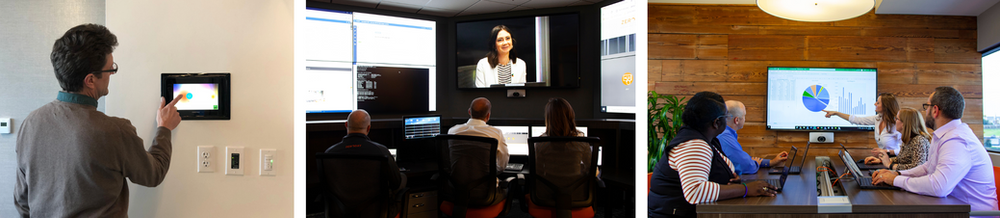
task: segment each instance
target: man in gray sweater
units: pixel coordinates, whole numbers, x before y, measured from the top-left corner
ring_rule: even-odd
[[[104,26],[93,24],[84,24],[72,28],[56,41],[50,56],[58,82],[63,90],[58,93],[56,100],[33,111],[22,122],[16,142],[17,168],[14,202],[16,208],[22,217],[127,217],[129,194],[126,178],[137,184],[151,187],[159,185],[163,180],[169,168],[172,148],[170,143],[171,131],[178,126],[181,120],[175,105],[182,96],[178,96],[167,104],[162,97],[156,118],[157,124],[156,135],[149,150],[145,150],[143,140],[137,136],[135,128],[127,119],[108,116],[97,110],[97,99],[108,94],[109,78],[119,70],[111,53],[117,45],[117,38]]]

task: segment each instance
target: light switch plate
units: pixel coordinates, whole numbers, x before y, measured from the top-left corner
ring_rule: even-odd
[[[224,164],[226,168],[226,175],[238,175],[242,176],[244,173],[245,164],[244,159],[244,147],[240,146],[226,146],[227,154],[224,158]]]
[[[0,118],[0,134],[10,134],[11,132],[12,127],[11,118]]]
[[[276,171],[274,165],[277,161],[275,161],[276,153],[276,149],[260,149],[260,174],[258,175],[265,176],[276,176]]]
[[[196,170],[200,173],[214,173],[215,164],[213,162],[215,146],[198,146],[197,151],[198,169]]]

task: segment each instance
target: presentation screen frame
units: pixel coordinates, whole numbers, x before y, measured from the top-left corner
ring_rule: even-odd
[[[847,68],[825,67],[776,67],[772,66],[767,68],[767,81],[765,103],[765,125],[767,130],[788,131],[807,131],[812,132],[821,131],[825,132],[836,131],[874,131],[875,125],[854,125],[845,120],[835,116],[826,119],[821,109],[812,114],[819,117],[816,119],[825,119],[824,121],[848,123],[845,125],[798,125],[792,126],[776,125],[776,119],[772,118],[772,113],[776,113],[772,107],[779,107],[772,100],[772,93],[776,91],[775,84],[776,77],[774,71],[784,70],[787,71],[814,71],[821,72],[826,71],[834,73],[839,72],[862,72],[871,78],[871,92],[866,95],[859,94],[859,99],[873,99],[878,95],[877,68]],[[863,113],[862,116],[868,116],[875,115],[874,110],[874,100],[871,100],[857,105],[851,105],[851,108],[860,108],[856,110]],[[817,108],[808,109],[805,105],[805,93],[808,93],[810,89],[806,88],[801,100],[804,107],[811,111]],[[835,108],[824,108],[823,110],[829,110],[845,112]],[[798,87],[792,89],[791,95],[799,92]],[[828,98],[826,104],[831,104],[828,99],[834,99],[827,93]],[[812,86],[821,87],[821,91],[823,85],[818,84]],[[849,103],[855,100],[850,98]],[[837,105],[841,104],[838,100]]]
[[[183,84],[216,84],[215,88],[217,88],[218,110],[206,109],[177,110],[180,115],[182,120],[230,120],[231,104],[230,105],[231,94],[230,90],[231,84],[230,77],[230,73],[161,73],[161,96],[168,102],[174,100],[174,85]]]

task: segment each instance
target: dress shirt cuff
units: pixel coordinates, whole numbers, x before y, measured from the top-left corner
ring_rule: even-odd
[[[770,159],[762,159],[762,160],[759,166],[761,168],[769,168],[770,166]]]
[[[893,186],[899,187],[904,189],[905,191],[906,189],[906,187],[904,187],[905,183],[910,177],[901,175],[897,176],[896,176],[893,181]]]

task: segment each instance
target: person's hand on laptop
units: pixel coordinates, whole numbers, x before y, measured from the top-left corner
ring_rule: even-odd
[[[757,180],[759,181],[755,181],[748,183],[746,183],[748,190],[747,196],[766,196],[771,197],[775,196],[776,192],[775,187],[764,181]]]
[[[873,148],[871,151],[872,155],[877,157],[880,154],[888,154],[889,150],[885,149],[877,148]]]
[[[897,171],[881,169],[876,171],[872,174],[872,184],[875,185],[882,183],[892,186],[894,181],[895,177],[899,175]]]
[[[775,166],[782,163],[788,159],[788,153],[785,151],[783,151],[776,155],[776,157],[770,160],[770,166]]]
[[[873,156],[868,156],[870,157],[866,157],[864,161],[865,164],[876,164],[883,163],[880,161],[882,160],[878,158]]]

